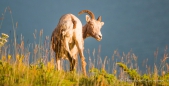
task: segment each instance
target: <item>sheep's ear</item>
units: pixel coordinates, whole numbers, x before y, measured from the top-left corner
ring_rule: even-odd
[[[87,14],[86,16],[86,21],[89,22],[91,20],[89,16]]]
[[[99,16],[97,20],[101,22],[101,16]]]
[[[104,24],[104,22],[101,22],[102,27]]]

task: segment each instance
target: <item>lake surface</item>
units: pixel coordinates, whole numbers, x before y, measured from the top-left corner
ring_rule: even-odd
[[[168,12],[169,6],[169,0],[142,0],[138,1],[132,0],[125,1],[119,0],[99,1],[95,0],[89,1],[68,1],[64,0],[60,1],[53,1],[55,0],[48,1],[44,0],[38,1],[22,1],[20,0],[16,1],[4,0],[0,0],[0,13],[5,16],[3,23],[0,29],[0,32],[6,33],[10,35],[10,40],[13,39],[13,32],[12,27],[11,16],[8,11],[4,14],[4,9],[9,6],[11,8],[13,17],[14,23],[18,22],[18,26],[16,29],[18,39],[18,43],[20,41],[21,33],[24,37],[25,44],[35,43],[35,40],[33,34],[37,28],[37,36],[38,38],[39,31],[43,28],[43,36],[42,40],[45,40],[45,36],[51,36],[52,31],[53,31],[62,15],[67,13],[71,13],[75,15],[82,21],[83,25],[86,23],[84,14],[79,16],[78,15],[78,11],[85,9],[89,9],[95,14],[96,18],[101,15],[102,16],[102,20],[105,24],[102,28],[103,41],[99,42],[92,38],[85,39],[85,52],[89,49],[91,54],[94,48],[98,52],[98,47],[101,46],[101,50],[100,55],[103,60],[107,55],[107,58],[111,59],[114,52],[116,49],[122,56],[123,52],[127,54],[127,53],[131,51],[138,57],[138,63],[141,67],[143,60],[149,59],[148,63],[153,66],[155,60],[154,57],[154,53],[158,48],[157,64],[162,59],[165,52],[168,53],[168,50],[165,51],[166,47],[169,43],[169,10]],[[85,53],[86,58],[88,58],[88,54]],[[169,62],[168,58],[166,61]]]

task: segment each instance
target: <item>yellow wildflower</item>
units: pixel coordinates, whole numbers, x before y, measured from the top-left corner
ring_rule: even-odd
[[[2,39],[2,42],[5,43],[8,41],[6,39]]]
[[[0,36],[0,41],[2,41],[2,38]]]
[[[0,41],[0,46],[3,46],[3,42]]]
[[[9,38],[9,36],[7,34],[3,33],[2,34],[2,38],[7,39],[5,38]]]
[[[8,55],[8,60],[12,59],[11,58],[11,55]]]

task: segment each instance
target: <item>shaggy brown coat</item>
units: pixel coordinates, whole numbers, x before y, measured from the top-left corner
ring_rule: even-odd
[[[94,15],[91,11],[87,10],[83,10],[79,12],[79,14],[86,13],[88,13],[91,17],[91,18],[87,15],[86,14],[86,19],[87,23],[82,28],[82,24],[81,22],[77,17],[72,14],[66,14],[61,17],[57,26],[54,30],[51,37],[52,49],[54,50],[56,59],[57,67],[58,70],[61,70],[61,64],[60,62],[61,58],[64,58],[69,60],[70,64],[70,69],[71,71],[75,69],[77,61],[77,56],[79,52],[79,54],[81,59],[82,65],[82,70],[84,75],[86,75],[86,65],[85,58],[83,53],[84,47],[84,39],[90,36],[95,38],[95,39],[99,41],[102,39],[102,35],[100,30],[101,28],[104,24],[104,22],[101,22],[101,16],[96,20]]]

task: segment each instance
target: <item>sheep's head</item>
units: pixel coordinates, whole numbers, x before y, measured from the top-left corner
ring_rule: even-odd
[[[79,12],[79,14],[86,13],[87,13],[91,16],[89,17],[90,16],[86,15],[86,21],[87,22],[86,27],[87,36],[91,36],[95,38],[96,40],[100,41],[102,38],[101,29],[104,24],[104,22],[101,22],[101,17],[100,15],[96,21],[94,14],[90,11],[88,10],[83,10]]]

